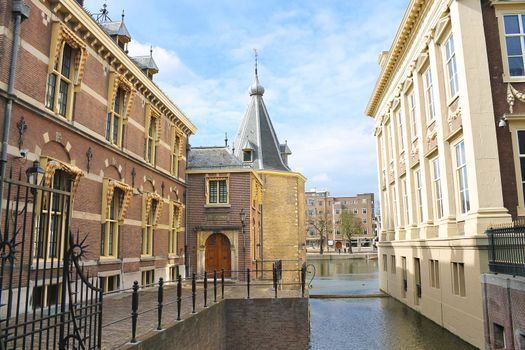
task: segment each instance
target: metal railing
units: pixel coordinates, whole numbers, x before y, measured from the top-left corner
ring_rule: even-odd
[[[180,274],[174,281],[164,281],[162,277],[156,283],[140,286],[138,281],[134,281],[133,287],[109,292],[105,294],[114,294],[122,292],[131,292],[131,314],[103,325],[103,330],[117,323],[131,320],[130,343],[137,343],[137,328],[140,316],[150,312],[156,312],[156,330],[163,330],[163,319],[168,316],[170,320],[182,321],[182,307],[187,303],[191,303],[191,314],[197,313],[197,307],[201,305],[203,310],[208,307],[210,303],[215,303],[226,298],[225,287],[232,288],[244,288],[245,293],[240,294],[248,299],[252,297],[251,293],[254,283],[251,276],[260,273],[271,273],[272,277],[271,284],[274,298],[279,298],[279,291],[282,286],[282,263],[275,262],[270,270],[251,271],[248,267],[245,271],[233,270],[222,270],[211,273],[206,272],[199,275],[192,273],[190,277],[184,279]],[[155,306],[144,310],[140,310],[140,290],[150,290],[157,287],[157,302]],[[299,273],[301,278],[299,283],[287,283],[287,285],[300,284],[300,292],[303,299],[306,294],[307,265],[303,264],[299,270],[285,270],[285,272]],[[245,274],[243,281],[232,284],[225,282],[225,275],[231,275],[232,273]],[[173,293],[165,287],[169,284],[175,284],[176,297],[166,303],[165,298],[166,293]],[[176,305],[176,315],[165,315],[164,308],[175,303]],[[188,296],[183,294],[183,284],[191,285],[191,291]],[[197,288],[197,283],[202,284],[202,288]],[[202,297],[202,305],[197,301]]]
[[[488,252],[489,258],[489,268],[491,272],[513,275],[525,276],[525,223],[521,222],[516,222],[509,225],[490,229],[486,231],[489,241],[489,248]]]

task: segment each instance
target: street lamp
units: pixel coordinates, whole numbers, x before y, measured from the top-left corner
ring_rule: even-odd
[[[40,166],[40,164],[38,160],[33,161],[33,165],[26,170],[27,180],[28,178],[28,183],[31,185],[37,186],[41,177],[44,173],[44,171]],[[36,189],[32,187],[31,191],[34,193],[32,194],[36,193]]]
[[[243,249],[245,249],[245,234],[244,229],[245,227],[246,213],[243,207],[240,211],[239,216],[240,214],[241,228],[241,232],[243,239]]]

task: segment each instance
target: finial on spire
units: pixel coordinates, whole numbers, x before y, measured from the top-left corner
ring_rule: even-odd
[[[226,131],[225,136],[225,141],[224,139],[225,143],[225,146],[227,149],[228,145],[228,136]]]
[[[153,48],[151,44],[150,47],[150,57],[152,57]]]
[[[257,50],[256,48],[252,49],[254,50],[255,66],[255,74],[257,77],[258,73],[258,57]]]
[[[125,12],[125,11],[123,8],[121,16],[122,22],[124,22]]]

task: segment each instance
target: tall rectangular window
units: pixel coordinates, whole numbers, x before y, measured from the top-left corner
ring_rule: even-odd
[[[443,203],[441,183],[440,168],[439,162],[439,158],[435,158],[432,162],[432,177],[434,193],[435,203],[435,218],[438,219],[443,216]]]
[[[390,121],[388,128],[388,149],[389,161],[392,162],[393,160],[393,145],[394,147],[393,140],[393,125]]]
[[[208,204],[228,204],[228,184],[227,179],[209,179],[207,184],[208,188]]]
[[[72,80],[74,52],[70,45],[64,43],[58,59],[48,77],[47,88],[45,103],[46,108],[50,109],[56,113],[64,117],[69,117],[68,109],[71,103],[72,95],[73,91],[72,86]]]
[[[518,130],[517,133],[518,148],[520,160],[521,178],[521,183],[522,195],[523,193],[525,199],[525,130]]]
[[[402,151],[404,150],[404,146],[403,129],[403,117],[401,112],[400,110],[397,114],[398,123],[399,127],[399,141],[400,151]]]
[[[508,15],[503,16],[504,24],[504,30],[506,49],[507,60],[510,76],[521,76],[525,75],[524,64],[525,50],[524,46],[525,32],[525,16],[520,14]]]
[[[409,94],[408,101],[410,118],[411,126],[411,130],[412,136],[413,138],[417,137],[418,133],[418,118],[416,108],[416,104],[415,95],[413,91]]]
[[[399,219],[398,214],[399,212],[397,206],[398,206],[397,195],[396,187],[394,186],[392,186],[392,197],[394,220],[394,227],[397,227],[399,224]]]
[[[388,267],[387,254],[384,254],[382,255],[383,259],[383,271],[386,272],[388,271]]]
[[[145,160],[149,163],[154,164],[155,162],[156,149],[157,137],[157,124],[159,121],[154,117],[150,117],[149,124],[147,132],[144,143],[145,155]]]
[[[117,257],[118,253],[118,247],[119,225],[118,218],[123,195],[123,192],[119,189],[115,188],[111,203],[107,206],[106,221],[102,226],[101,242],[101,246],[100,253],[101,257]]]
[[[456,171],[458,187],[459,191],[460,209],[462,214],[467,213],[470,209],[469,190],[468,186],[466,162],[464,141],[463,140],[455,146],[456,160]]]
[[[153,247],[153,239],[155,227],[154,222],[155,224],[155,219],[157,212],[158,202],[155,200],[151,200],[151,208],[144,224],[142,237],[141,250],[141,254],[148,256],[152,255]]]
[[[408,199],[408,194],[406,178],[403,178],[402,181],[403,200],[404,214],[405,226],[407,226],[409,224],[410,220],[410,215]]]
[[[172,132],[176,134],[172,137],[171,156],[171,174],[176,177],[180,176],[179,175],[179,162],[180,146],[180,142],[181,140],[179,135],[177,135],[175,129]]]
[[[41,207],[35,230],[35,240],[34,259],[47,259],[52,258],[62,259],[62,252],[68,232],[69,222],[68,212],[70,203],[69,196],[54,192],[44,194],[41,203]],[[52,189],[66,191],[71,191],[72,177],[62,170],[56,170],[50,183]]]
[[[432,73],[430,67],[424,72],[424,89],[426,102],[426,106],[427,118],[430,120],[434,120],[436,115],[435,106],[435,101],[434,99]]]
[[[458,93],[459,89],[458,84],[458,79],[456,61],[455,50],[453,36],[452,34],[445,43],[445,48],[446,64],[448,75],[449,89],[450,97],[454,97]]]
[[[407,281],[408,276],[407,265],[405,256],[403,256],[401,257],[402,267],[402,288],[401,293],[403,298],[405,298],[408,287],[408,279]]]
[[[177,236],[179,229],[180,212],[180,208],[179,207],[174,205],[172,211],[173,209],[170,225],[169,238],[168,242],[169,246],[168,249],[168,253],[171,255],[176,255],[177,253]]]
[[[121,146],[122,135],[123,115],[123,111],[124,105],[125,95],[124,91],[120,88],[118,88],[115,94],[115,99],[111,111],[107,113],[106,126],[105,136],[108,141],[117,146]]]
[[[417,197],[418,211],[417,209],[418,218],[418,222],[420,223],[424,221],[423,202],[423,197],[422,199],[423,191],[423,187],[421,175],[421,170],[419,169],[415,171],[415,178]]]

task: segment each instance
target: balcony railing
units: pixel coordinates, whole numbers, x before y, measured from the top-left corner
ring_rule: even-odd
[[[525,222],[519,222],[504,227],[492,228],[486,231],[489,239],[489,268],[491,272],[513,275],[525,276]]]

